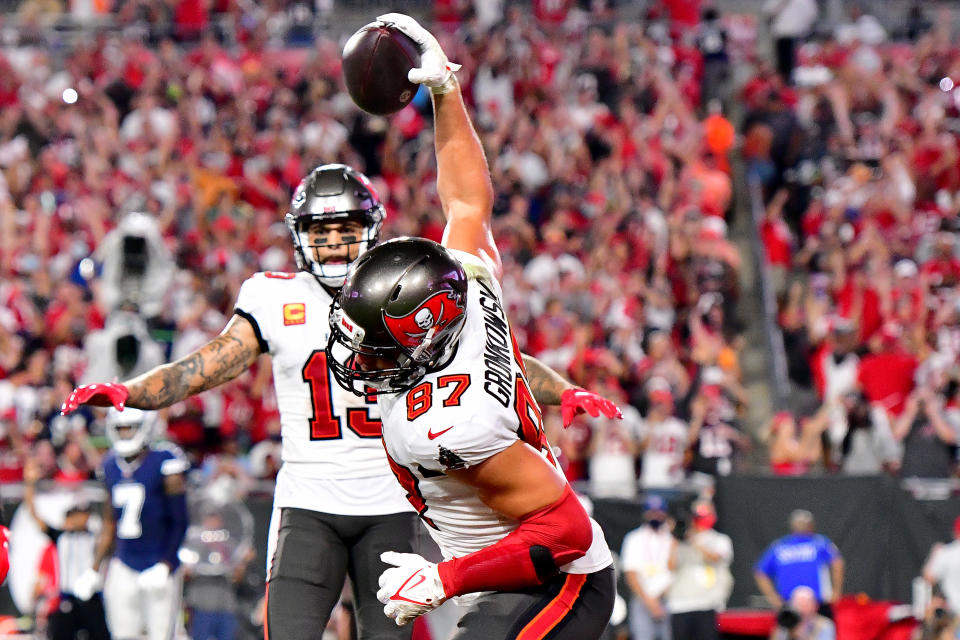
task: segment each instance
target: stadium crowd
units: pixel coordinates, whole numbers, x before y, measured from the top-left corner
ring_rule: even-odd
[[[759,57],[751,33],[709,7],[686,16],[680,3],[655,3],[641,22],[616,21],[603,2],[551,12],[552,3],[534,2],[534,11],[479,3],[438,3],[435,25],[449,57],[463,64],[459,77],[487,154],[495,189],[495,236],[503,257],[509,309],[519,347],[579,383],[621,403],[623,421],[581,421],[562,431],[557,413],[544,413],[569,478],[593,497],[626,498],[699,486],[742,467],[756,436],[742,427],[748,399],[739,364],[744,341],[737,310],[743,256],[731,239],[734,152],[738,146],[748,176],[760,184],[766,219],[759,230],[780,297],[779,316],[792,383],[813,390],[817,402],[774,415],[766,433],[771,471],[794,476],[816,470],[948,478],[960,432],[960,279],[958,135],[960,58],[943,19],[896,40],[868,16],[856,15],[823,37],[797,48],[795,69],[785,77]],[[45,28],[40,3],[24,2],[17,42],[0,60],[0,482],[19,482],[29,457],[41,478],[65,483],[92,479],[104,446],[102,415],[88,408],[60,417],[60,404],[74,386],[92,380],[125,379],[190,352],[223,329],[242,281],[256,270],[294,270],[291,236],[282,220],[297,182],[317,163],[346,162],[367,172],[388,209],[385,236],[420,235],[439,241],[444,222],[435,188],[429,97],[421,91],[411,107],[386,120],[359,112],[342,88],[338,56],[345,36],[306,7],[181,1],[170,12],[133,0],[116,8],[122,28],[64,37]],[[279,464],[279,415],[265,358],[241,379],[165,410],[166,434],[185,449],[199,478],[226,500],[275,475]],[[710,531],[716,516],[708,501],[700,505],[700,534]],[[734,67],[755,69],[734,94]],[[738,134],[728,110],[739,103],[744,111]]]
[[[75,383],[133,375],[186,353],[223,328],[241,281],[254,271],[293,269],[289,233],[281,221],[293,188],[310,167],[323,162],[349,162],[370,174],[388,209],[387,234],[439,237],[443,222],[434,186],[427,95],[388,121],[359,112],[340,87],[338,33],[303,33],[292,12],[269,15],[232,6],[209,17],[212,28],[189,35],[178,24],[77,37],[61,56],[24,31],[25,42],[3,58],[3,167],[0,314],[0,418],[4,427],[3,480],[18,480],[24,455],[36,451],[45,476],[66,480],[90,477],[96,463],[97,415],[58,416],[59,404]],[[738,326],[732,315],[742,257],[727,237],[726,215],[733,197],[729,157],[735,131],[719,108],[727,86],[704,76],[705,63],[727,67],[727,41],[715,11],[706,14],[717,36],[652,12],[647,23],[609,25],[601,8],[594,16],[572,8],[566,21],[570,45],[558,48],[548,36],[561,23],[511,7],[497,20],[471,11],[443,16],[451,58],[464,61],[460,74],[494,173],[497,240],[503,252],[514,330],[521,347],[580,383],[634,407],[623,424],[580,425],[560,438],[571,479],[591,482],[598,495],[633,495],[638,491],[635,459],[644,448],[651,454],[643,485],[670,488],[682,480],[688,442],[700,442],[692,466],[706,473],[729,473],[734,448],[748,444],[738,429],[738,408],[746,400],[738,376]],[[269,477],[276,471],[279,424],[267,364],[237,383],[176,406],[167,413],[168,432],[210,476]],[[648,428],[641,417],[655,398],[666,407],[659,424]]]
[[[765,218],[760,231],[779,294],[779,319],[792,384],[815,391],[816,404],[776,415],[771,423],[771,468],[777,473],[796,474],[815,468],[859,474],[890,472],[904,477],[943,478],[953,476],[960,419],[958,400],[957,333],[960,312],[957,214],[960,210],[958,147],[960,92],[953,84],[960,71],[948,20],[940,15],[934,28],[913,34],[914,40],[893,40],[875,18],[855,11],[850,20],[838,25],[821,39],[799,46],[790,85],[769,67],[763,67],[744,85],[741,96],[746,106],[743,150],[750,176],[763,187]]]

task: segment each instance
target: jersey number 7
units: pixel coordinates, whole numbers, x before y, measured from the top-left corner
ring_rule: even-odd
[[[310,422],[310,440],[325,440],[342,438],[341,416],[335,415],[332,397],[332,389],[326,355],[323,350],[316,350],[311,354],[302,370],[302,378],[310,387],[313,413]],[[351,407],[346,410],[346,426],[361,438],[382,438],[382,427],[380,419],[370,417],[369,410],[365,408]],[[375,400],[367,400],[368,404],[375,404]]]

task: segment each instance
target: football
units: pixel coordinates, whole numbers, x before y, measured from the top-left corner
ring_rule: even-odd
[[[420,57],[416,44],[407,36],[396,29],[379,23],[372,23],[363,27],[353,34],[345,44],[342,55],[342,71],[346,87],[353,101],[363,110],[376,115],[385,115],[397,112],[409,104],[419,87],[408,80],[407,75],[410,69],[420,65]]]

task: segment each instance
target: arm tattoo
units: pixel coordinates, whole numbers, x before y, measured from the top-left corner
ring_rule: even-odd
[[[535,358],[526,354],[521,354],[527,373],[527,382],[534,397],[539,405],[559,405],[561,401],[561,395],[566,389],[575,387],[556,372]]]
[[[248,369],[259,354],[257,343],[250,344],[228,330],[196,351],[173,363],[161,366],[126,383],[130,392],[127,404],[132,407],[144,409],[159,409],[169,406],[186,398],[224,383],[235,378]]]

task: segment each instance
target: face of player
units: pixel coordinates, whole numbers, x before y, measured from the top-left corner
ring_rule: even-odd
[[[381,357],[363,354],[358,354],[355,359],[356,368],[365,372],[389,369],[397,367],[397,361]]]
[[[68,531],[73,531],[78,532],[87,530],[89,518],[89,513],[85,512],[74,512],[67,516],[64,521],[64,529]]]
[[[307,230],[310,248],[313,252],[315,261],[320,264],[344,264],[353,262],[358,257],[363,234],[363,226],[358,222],[352,221],[324,223],[318,221],[310,224]]]

